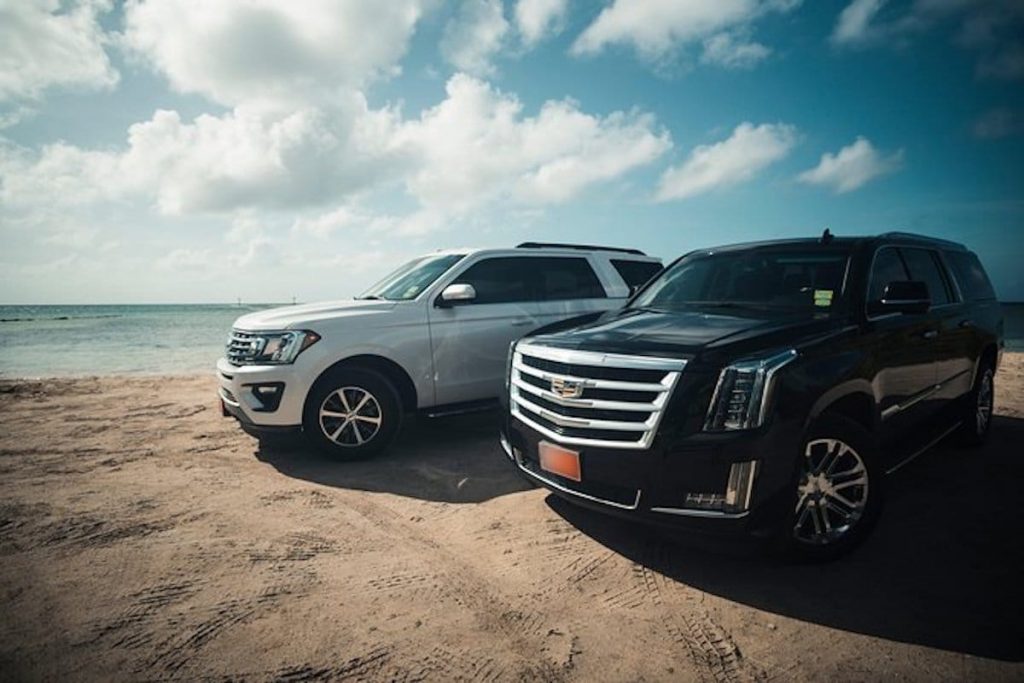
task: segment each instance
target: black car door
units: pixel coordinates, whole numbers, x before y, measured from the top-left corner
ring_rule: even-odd
[[[965,307],[955,294],[937,251],[931,249],[907,247],[901,249],[912,279],[922,281],[927,284],[932,301],[931,313],[938,323],[938,337],[933,340],[933,352],[935,356],[937,391],[928,398],[926,407],[930,413],[941,409],[951,400],[969,391],[972,379],[972,344],[973,334]]]
[[[936,384],[935,345],[939,335],[939,325],[934,312],[918,313],[886,312],[880,304],[887,285],[896,281],[906,281],[911,279],[905,262],[899,248],[885,245],[876,252],[872,265],[867,294],[867,337],[875,367],[873,382],[880,404],[883,431],[886,438],[892,438],[917,425],[929,415],[933,407],[927,400],[934,392]]]

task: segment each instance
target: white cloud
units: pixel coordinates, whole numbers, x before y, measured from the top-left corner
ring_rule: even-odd
[[[863,43],[874,39],[876,30],[872,22],[887,0],[852,0],[849,5],[844,8],[840,14],[830,39],[835,45],[847,45]]]
[[[899,150],[888,156],[881,154],[865,137],[858,137],[853,143],[841,149],[837,154],[825,153],[816,167],[800,174],[797,179],[804,183],[831,187],[835,193],[845,193],[857,189],[873,179],[898,170],[903,164],[903,151]]]
[[[701,59],[703,63],[738,69],[750,68],[767,58],[771,53],[770,49],[762,44],[748,40],[744,35],[727,32],[723,32],[710,37],[704,41]]]
[[[500,51],[509,29],[509,23],[504,16],[502,0],[465,0],[456,16],[447,23],[441,43],[442,56],[458,70],[478,76],[491,75],[496,71],[491,59]]]
[[[111,8],[109,0],[80,0],[69,5],[58,0],[13,0],[0,3],[0,102],[7,100],[38,99],[47,88],[64,87],[83,89],[110,89],[118,83],[119,75],[111,65],[105,50],[108,38],[96,19]]]
[[[755,125],[745,122],[736,127],[729,139],[714,144],[699,146],[693,149],[684,164],[670,168],[662,175],[656,197],[660,201],[680,199],[748,181],[763,169],[785,157],[796,144],[797,132],[793,126],[780,123]]]
[[[800,4],[800,0],[691,0],[687,2],[676,0],[615,0],[612,5],[606,7],[575,41],[571,51],[577,55],[590,55],[598,53],[610,45],[630,45],[644,60],[657,61],[670,57],[679,49],[691,43],[700,42],[724,31],[749,27],[755,20],[771,12],[788,12]]]
[[[183,122],[176,111],[157,111],[150,120],[130,126],[126,150],[118,152],[86,150],[62,143],[45,146],[36,158],[23,150],[0,149],[0,198],[15,205],[46,202],[83,203],[141,193],[151,195],[163,214],[175,214],[230,210],[241,207],[283,207],[315,205],[347,196],[391,175],[403,162],[401,155],[390,147],[396,119],[390,110],[370,111],[361,95],[351,95],[346,103],[327,110],[306,107],[283,115],[241,105],[223,116],[201,115],[191,123]]]
[[[319,100],[393,72],[423,11],[423,0],[388,0],[384,2],[366,2],[358,0],[306,0],[302,2],[280,2],[276,0],[131,0],[125,8],[125,44],[140,54],[166,75],[173,87],[180,92],[199,93],[226,105],[257,101]]]
[[[130,126],[124,150],[90,150],[63,143],[50,144],[37,153],[9,144],[0,146],[0,200],[11,206],[75,205],[138,198],[155,205],[165,215],[228,213],[251,209],[302,211],[312,207],[338,205],[358,196],[404,190],[416,202],[408,216],[375,217],[369,210],[350,215],[342,211],[313,220],[298,220],[292,228],[324,237],[350,221],[362,228],[402,228],[419,234],[444,225],[447,218],[496,202],[511,205],[540,206],[567,201],[593,185],[610,181],[653,161],[671,147],[671,139],[651,115],[633,111],[598,116],[582,112],[573,100],[549,100],[535,116],[525,116],[521,102],[466,74],[457,74],[447,83],[446,98],[414,119],[402,120],[395,109],[370,110],[360,94],[326,108],[307,106],[286,114],[258,106],[240,105],[220,116],[202,115],[187,123],[174,111],[157,111],[150,120]]]
[[[515,7],[515,18],[516,24],[525,45],[532,46],[548,36],[560,32],[564,26],[568,11],[568,0],[518,0]]]
[[[420,168],[408,178],[408,189],[424,207],[459,212],[493,199],[505,199],[528,204],[545,204],[565,201],[593,184],[609,180],[660,157],[672,145],[669,134],[657,128],[651,115],[617,112],[602,118],[582,112],[572,100],[548,101],[534,117],[522,117],[522,104],[514,97],[500,93],[482,81],[458,73],[447,83],[447,99],[422,113],[419,120],[406,123],[399,136],[400,143],[415,151],[420,159]]]

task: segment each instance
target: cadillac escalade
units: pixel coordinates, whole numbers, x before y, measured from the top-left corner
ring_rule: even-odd
[[[852,549],[868,534],[882,510],[886,476],[954,431],[963,444],[978,446],[985,440],[992,424],[994,377],[1003,349],[1003,322],[994,291],[977,256],[960,244],[901,233],[859,238],[834,238],[828,231],[819,239],[798,239],[700,250],[679,258],[621,308],[517,341],[510,351],[501,446],[525,476],[572,502],[633,519],[699,531],[733,531],[779,542],[788,551],[807,560],[833,559]]]

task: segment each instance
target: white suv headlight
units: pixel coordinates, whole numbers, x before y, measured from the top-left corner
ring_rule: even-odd
[[[234,332],[228,344],[228,360],[235,364],[263,365],[274,364],[291,364],[301,352],[321,338],[316,332],[302,330],[246,333]]]
[[[774,355],[740,360],[729,365],[722,370],[707,414],[704,429],[711,432],[753,429],[762,425],[766,416],[775,373],[797,357],[797,351],[790,349]]]

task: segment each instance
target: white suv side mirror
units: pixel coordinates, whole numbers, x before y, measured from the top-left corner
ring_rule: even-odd
[[[458,303],[468,302],[476,299],[476,292],[474,287],[470,284],[451,284],[442,291],[439,304],[444,305],[452,305]]]

